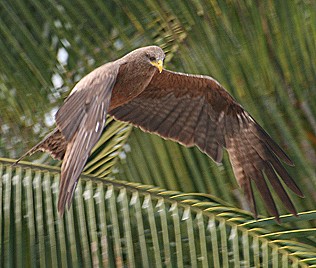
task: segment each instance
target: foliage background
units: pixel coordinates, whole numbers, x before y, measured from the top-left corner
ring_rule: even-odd
[[[316,46],[316,5],[315,1],[193,1],[126,1],[122,0],[104,1],[33,0],[29,1],[0,1],[0,49],[2,57],[0,61],[0,157],[15,158],[39,141],[53,126],[54,114],[70,90],[80,78],[101,64],[115,59],[140,46],[155,44],[161,46],[167,54],[166,69],[210,75],[217,79],[256,119],[285,150],[295,162],[297,167],[288,169],[306,196],[303,200],[292,195],[299,212],[315,210],[316,194]],[[218,166],[196,148],[189,149],[109,119],[109,124],[100,142],[95,149],[86,168],[86,173],[101,178],[114,177],[119,180],[153,185],[172,191],[208,193],[224,201],[217,201],[229,207],[248,209],[241,190],[237,186],[226,154],[222,165]],[[37,154],[32,157],[34,168],[42,164],[57,166],[61,164],[42,154]],[[297,230],[314,228],[315,222],[309,219],[290,223],[286,228]],[[261,203],[258,199],[259,212],[263,215],[267,215]],[[315,246],[313,234],[307,244]],[[279,202],[280,213],[285,212]],[[14,203],[14,194],[9,199]],[[205,199],[213,197],[202,195]]]

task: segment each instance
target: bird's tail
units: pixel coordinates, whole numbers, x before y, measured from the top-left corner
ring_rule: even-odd
[[[20,157],[14,164],[15,165],[26,156],[31,155],[37,151],[44,151],[49,153],[56,159],[62,160],[66,151],[67,143],[65,139],[61,133],[56,127],[52,132],[47,135],[44,139],[29,150]]]
[[[20,157],[17,160],[13,165],[15,165],[19,163],[22,159],[29,155],[31,155],[37,151],[38,151],[43,141],[42,141],[36,145],[25,153]]]

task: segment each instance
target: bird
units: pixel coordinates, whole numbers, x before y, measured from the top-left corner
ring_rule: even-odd
[[[256,185],[269,213],[279,222],[279,213],[267,182],[269,182],[286,209],[293,215],[297,215],[295,207],[281,181],[298,196],[304,197],[302,192],[281,162],[293,167],[293,162],[282,149],[255,120],[225,89],[220,83],[210,76],[181,73],[167,70],[162,66],[166,55],[159,46],[147,46],[136,49],[115,61],[105,63],[82,78],[75,86],[55,115],[56,128],[41,141],[19,158],[17,162],[26,156],[38,151],[49,152],[54,158],[62,160],[58,202],[57,208],[60,216],[64,215],[65,208],[71,205],[75,188],[92,149],[99,139],[104,128],[107,115],[113,116],[117,120],[127,122],[147,132],[154,133],[166,139],[175,141],[187,147],[197,146],[200,150],[216,162],[221,163],[223,156],[223,151],[227,150],[235,178],[242,189],[253,215],[257,219],[258,213],[252,185]]]

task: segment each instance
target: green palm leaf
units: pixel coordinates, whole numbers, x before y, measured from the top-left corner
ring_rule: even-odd
[[[94,177],[84,175],[78,184],[73,205],[63,219],[59,218],[56,207],[58,193],[59,171],[26,163],[12,168],[12,161],[1,159],[0,170],[2,181],[0,193],[3,207],[1,221],[2,234],[1,253],[2,265],[6,267],[23,265],[33,267],[62,266],[114,266],[145,267],[154,266],[227,267],[232,265],[244,267],[255,266],[277,267],[279,263],[283,265],[296,265],[300,267],[315,264],[316,243],[311,239],[308,244],[287,239],[304,235],[306,241],[314,236],[316,229],[290,230],[272,233],[254,222],[248,224],[250,216],[244,212],[222,204],[211,196],[194,195],[190,197],[179,192],[167,191],[151,186]],[[316,218],[316,213],[309,214],[309,220]]]

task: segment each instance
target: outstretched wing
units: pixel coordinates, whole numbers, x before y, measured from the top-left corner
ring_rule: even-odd
[[[255,183],[270,213],[278,219],[278,211],[266,182],[265,177],[269,180],[272,186],[286,207],[291,213],[296,214],[294,206],[279,180],[280,177],[288,187],[298,195],[304,196],[279,160],[280,159],[289,165],[293,165],[292,161],[261,127],[254,120],[229,94],[219,83],[210,77],[184,74],[164,70],[161,74],[157,73],[144,91],[131,101],[108,112],[117,119],[131,123],[146,131],[155,133],[167,139],[174,140],[187,146],[195,145],[217,162],[221,162],[222,158],[223,148],[227,149],[236,179],[244,191],[247,199],[251,205],[252,210],[257,217],[257,213],[251,183]]]
[[[62,216],[66,205],[70,206],[74,190],[76,186],[79,177],[81,173],[93,147],[98,140],[104,127],[108,107],[110,102],[112,90],[115,83],[118,71],[118,66],[106,69],[107,65],[104,65],[94,71],[80,81],[76,86],[56,115],[56,123],[58,128],[68,142],[68,143],[61,169],[60,189],[58,203],[58,211]]]

